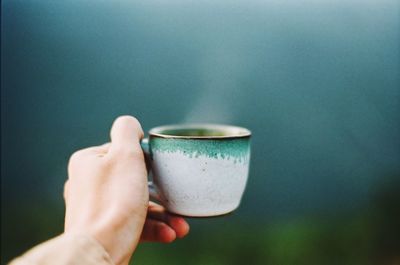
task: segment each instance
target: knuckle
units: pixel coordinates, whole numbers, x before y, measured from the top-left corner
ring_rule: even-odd
[[[122,159],[135,160],[143,160],[144,162],[144,155],[141,149],[133,148],[117,148],[119,149],[114,149],[114,151],[111,156],[111,160],[113,161]]]
[[[142,151],[137,149],[131,148],[121,148],[123,149],[119,150],[117,156],[122,157],[134,159],[144,159],[144,156]]]
[[[76,151],[70,156],[69,163],[70,166],[76,164],[74,163],[78,163],[82,158],[83,154],[82,150],[77,150],[79,151]]]
[[[84,164],[84,159],[86,158],[86,154],[85,149],[83,149],[75,152],[71,155],[69,159],[68,168],[69,170],[73,170],[74,168],[78,168],[83,162]]]
[[[128,152],[124,155],[127,156],[133,159],[140,160],[144,160],[144,155],[142,151],[143,150],[134,149],[130,149],[132,150],[126,151]]]

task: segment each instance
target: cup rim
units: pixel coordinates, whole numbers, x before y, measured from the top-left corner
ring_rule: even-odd
[[[228,139],[243,138],[247,138],[251,136],[251,131],[247,128],[231,125],[222,124],[200,123],[190,123],[188,124],[175,124],[158,126],[153,128],[149,130],[149,135],[162,138],[183,139]],[[228,135],[218,136],[187,136],[177,135],[163,134],[162,131],[173,129],[192,129],[197,128],[215,130],[220,130],[224,131]]]

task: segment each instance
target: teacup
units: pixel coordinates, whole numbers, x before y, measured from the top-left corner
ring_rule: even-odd
[[[149,161],[153,181],[149,183],[150,197],[160,202],[170,212],[181,215],[195,217],[203,217],[223,215],[233,211],[238,207],[245,189],[249,171],[250,153],[250,140],[251,132],[247,129],[241,127],[226,125],[200,124],[192,124],[188,125],[172,125],[156,127],[149,131],[149,138],[143,139],[141,145]]]

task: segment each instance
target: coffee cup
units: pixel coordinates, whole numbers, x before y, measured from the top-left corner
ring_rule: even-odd
[[[205,217],[223,215],[234,211],[239,205],[246,186],[249,171],[250,155],[250,140],[251,132],[247,129],[241,127],[226,125],[204,124],[191,124],[187,125],[170,125],[153,128],[149,132],[149,137],[142,140],[141,145],[149,165],[152,180],[149,184],[150,197],[158,201],[170,212],[184,216],[197,217]]]

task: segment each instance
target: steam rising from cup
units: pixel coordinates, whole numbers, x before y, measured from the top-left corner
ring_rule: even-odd
[[[239,82],[245,71],[246,64],[242,54],[236,49],[224,47],[220,47],[209,52],[200,63],[200,69],[202,69],[202,88],[197,100],[190,111],[188,112],[183,121],[185,123],[223,123],[228,124],[234,122],[234,110],[237,110],[235,103],[239,101],[244,89],[240,87]]]

